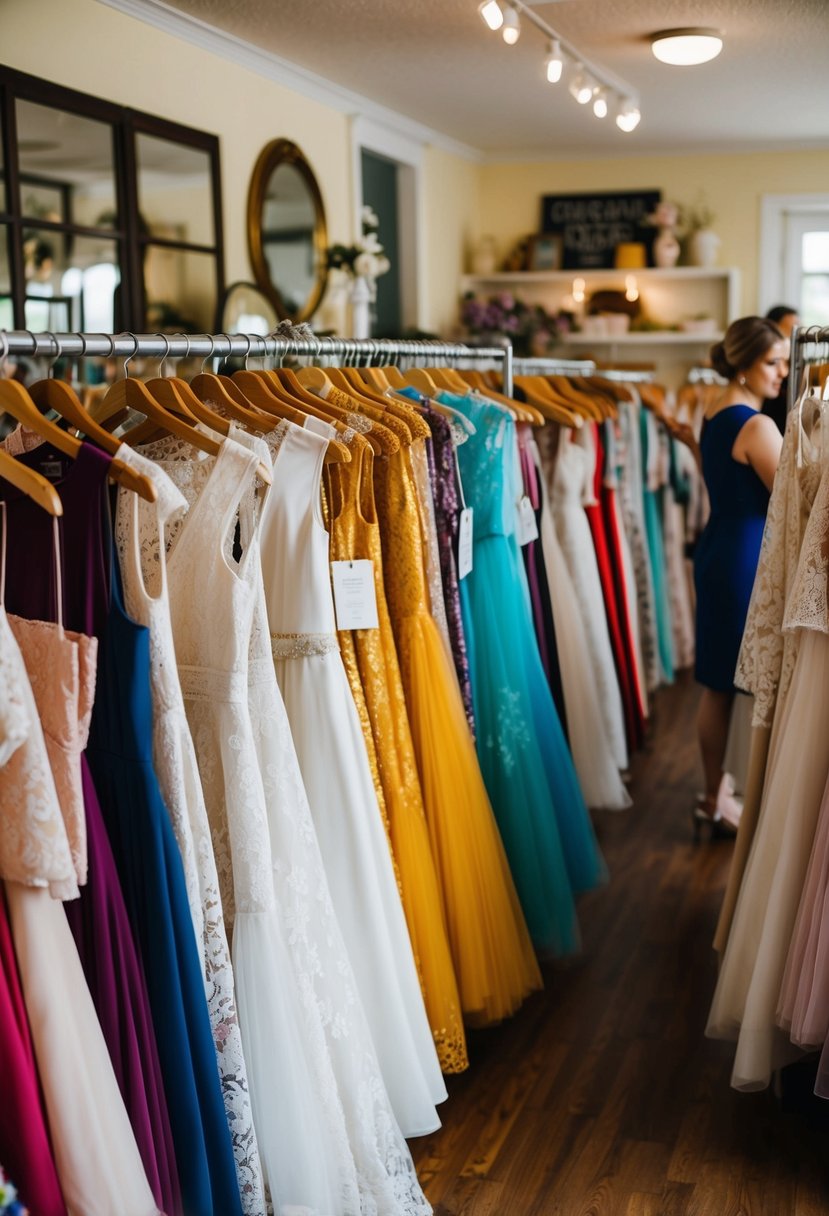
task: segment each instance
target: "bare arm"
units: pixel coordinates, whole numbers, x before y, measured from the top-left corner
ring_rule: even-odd
[[[731,452],[735,460],[749,464],[767,488],[771,492],[782,448],[782,437],[775,423],[771,418],[758,413],[754,418],[750,419],[741,430]]]

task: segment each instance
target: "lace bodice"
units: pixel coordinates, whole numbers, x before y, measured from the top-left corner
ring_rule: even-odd
[[[63,899],[78,895],[76,874],[39,713],[21,651],[4,608],[0,604],[0,651],[7,684],[13,691],[13,702],[19,705],[28,722],[28,734],[20,740],[3,767],[0,783],[0,878],[30,886],[42,887],[53,886]],[[31,658],[55,702],[55,714],[60,722],[71,721],[77,714],[77,651],[68,639],[56,656],[50,644],[48,650],[32,646]],[[57,666],[47,666],[56,657]]]
[[[823,473],[821,462],[804,459],[799,465],[798,452],[804,450],[799,411],[789,412],[780,459],[769,504],[759,559],[736,670],[735,684],[754,695],[753,725],[771,727],[777,702],[782,702],[788,692],[798,647],[798,636],[791,630],[784,634],[783,627],[792,588],[799,573],[802,545]],[[815,610],[820,611],[820,597],[814,576],[823,562],[820,553],[822,543],[815,530],[800,575],[796,616],[804,611],[807,618],[814,619]],[[809,584],[812,589],[813,609],[809,609]]]
[[[21,669],[14,648],[0,644],[0,770],[4,766],[19,747],[24,743],[31,729],[30,704],[25,694],[25,681],[21,680]]]
[[[476,542],[490,535],[510,534],[514,531],[516,500],[510,492],[515,473],[511,466],[515,452],[515,424],[505,409],[500,405],[472,395],[463,398],[441,393],[438,400],[464,413],[474,425],[476,433],[457,452],[464,490],[468,503],[474,506],[474,533]]]

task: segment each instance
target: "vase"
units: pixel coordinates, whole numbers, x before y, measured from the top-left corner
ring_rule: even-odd
[[[653,243],[653,253],[655,265],[660,268],[673,268],[677,263],[680,252],[680,245],[672,227],[661,227]]]
[[[374,297],[369,280],[366,276],[356,276],[351,287],[350,298],[352,310],[352,336],[356,339],[368,339],[371,335],[371,304]]]
[[[497,250],[495,239],[490,236],[484,236],[479,241],[473,253],[472,260],[472,270],[475,275],[481,277],[486,277],[494,273],[497,268]]]
[[[698,267],[710,268],[716,266],[721,239],[715,232],[709,229],[699,229],[693,233],[690,243],[690,253],[692,264]]]

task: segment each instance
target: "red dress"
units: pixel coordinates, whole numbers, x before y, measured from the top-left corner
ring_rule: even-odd
[[[631,751],[641,746],[644,730],[641,696],[639,689],[633,637],[625,593],[620,539],[614,524],[616,511],[610,496],[615,496],[615,491],[603,485],[604,451],[600,429],[597,423],[591,423],[596,456],[593,485],[595,503],[585,508],[595,548],[612,650],[622,698],[628,747]]]

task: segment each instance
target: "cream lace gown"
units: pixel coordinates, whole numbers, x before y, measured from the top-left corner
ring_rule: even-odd
[[[15,949],[40,1077],[59,1180],[69,1213],[87,1216],[154,1216],[157,1211],[64,910],[50,894],[49,886],[77,889],[73,859],[36,702],[21,654],[2,603],[3,572],[0,568],[0,661],[6,686],[14,689],[10,707],[19,706],[28,721],[28,734],[21,743],[15,733],[22,714],[6,730],[18,745],[0,773],[0,820],[3,824],[0,879],[4,879]],[[28,634],[27,655],[44,700],[50,700],[50,721],[65,723],[64,739],[81,726],[78,643],[65,635],[60,625],[15,619],[22,633]],[[71,802],[74,787],[70,756],[60,770],[61,795]]]
[[[829,466],[814,460],[795,415],[788,426],[768,519],[738,667],[739,679],[755,683],[755,711],[762,725],[773,711],[774,719],[758,824],[741,885],[706,1032],[710,1037],[737,1039],[732,1085],[746,1090],[768,1085],[771,1073],[798,1053],[775,1023],[779,995],[829,768],[825,726],[829,716],[829,613],[825,544],[829,519]]]
[[[169,813],[182,858],[189,903],[200,954],[225,1109],[230,1129],[243,1212],[257,1216],[265,1211],[266,1204],[235,997],[233,975],[206,807],[176,666],[166,574],[165,527],[188,511],[188,501],[160,467],[124,444],[118,456],[152,480],[159,495],[155,503],[146,503],[133,492],[120,490],[115,525],[126,607],[132,618],[149,629],[153,715],[153,761],[161,792]]]
[[[622,702],[610,641],[601,585],[593,541],[584,506],[591,499],[593,466],[590,452],[578,441],[569,439],[564,435],[561,442],[554,469],[545,461],[545,466],[557,535],[577,597],[578,609],[587,637],[592,680],[598,694],[610,754],[617,769],[626,770],[628,758]]]
[[[574,764],[586,803],[589,807],[622,810],[632,804],[614,761],[596,685],[591,676],[590,650],[584,623],[580,615],[576,593],[556,532],[546,493],[544,493],[541,517],[541,538],[558,644],[557,649],[566,708],[569,741]],[[530,452],[541,474],[541,459],[535,440],[530,439]]]
[[[391,1110],[334,912],[285,714],[276,690],[248,660],[252,646],[257,654],[267,638],[254,630],[258,601],[262,606],[261,569],[251,490],[260,456],[227,439],[216,459],[202,458],[191,448],[170,439],[147,447],[192,502],[189,514],[169,542],[168,579],[178,668],[208,811],[226,920],[231,927],[237,1000],[261,1161],[277,1212],[285,1216],[424,1216],[432,1212],[418,1185],[412,1161]],[[232,540],[238,518],[241,560],[233,558]],[[261,716],[255,728],[251,718],[251,700]]]
[[[424,1005],[403,910],[369,766],[363,734],[338,647],[329,566],[329,540],[320,512],[320,485],[327,438],[308,430],[292,426],[280,428],[280,441],[274,452],[274,484],[262,517],[262,555],[268,615],[276,672],[284,699],[336,909],[395,1115],[406,1136],[424,1135],[439,1126],[434,1104],[447,1097]]]

